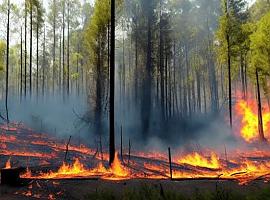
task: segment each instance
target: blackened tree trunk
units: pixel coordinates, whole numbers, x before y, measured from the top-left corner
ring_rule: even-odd
[[[5,99],[6,115],[7,123],[9,123],[8,105],[8,94],[9,78],[9,34],[10,18],[10,0],[8,0],[8,11],[7,15],[8,19],[7,24],[7,42],[6,59],[6,94]]]
[[[62,82],[63,82],[62,86],[63,96],[63,101],[65,98],[65,80],[66,76],[64,75],[66,75],[65,70],[65,2],[62,3],[64,3],[63,8],[63,19],[62,23],[63,23],[62,27],[63,25],[62,30],[63,33],[62,38],[63,42],[62,43],[62,65],[63,77]]]
[[[228,87],[229,91],[228,90],[229,94],[229,112],[230,120],[230,124],[231,130],[233,125],[232,120],[232,93],[231,76],[231,48],[230,44],[231,46],[230,39],[229,30],[226,30],[226,34],[227,50],[227,59],[228,75],[229,89]],[[226,4],[226,13],[228,20],[230,20],[229,17],[230,14],[228,10],[228,1]]]
[[[35,70],[37,70],[36,77],[36,96],[38,100],[39,94],[39,24],[37,21],[37,31],[36,29],[37,33],[36,31],[37,36],[36,47],[36,65],[37,69]]]
[[[67,97],[69,96],[70,88],[70,3],[68,0],[68,9],[67,24],[68,27],[66,28],[68,29],[67,32],[68,35],[67,36],[68,43],[67,46]]]
[[[230,41],[229,34],[228,32],[226,37],[227,39],[227,57],[228,67],[228,71],[229,87],[229,108],[230,124],[231,129],[232,127],[232,100],[232,92],[231,77],[231,60],[230,45]]]
[[[24,57],[25,55],[24,70],[24,96],[26,99],[27,83],[27,7],[26,0],[25,1],[25,25],[24,23],[25,27],[24,25],[25,31],[25,42],[24,40],[25,48],[25,53]]]
[[[32,40],[33,36],[33,3],[31,0],[30,5],[30,66],[29,73],[30,71],[29,76],[29,86],[30,98],[32,95],[32,55],[33,57],[32,53],[33,47],[32,49],[33,38]]]
[[[42,95],[44,99],[45,91],[45,52],[46,40],[45,29],[45,25],[44,27],[44,31],[43,35],[44,34],[43,49],[43,61],[42,66],[43,64],[42,69]]]
[[[52,93],[54,96],[55,86],[55,70],[56,54],[56,1],[54,0],[53,3],[53,75],[52,80],[53,78],[52,83]]]
[[[62,70],[62,38],[61,34],[62,34],[61,32],[63,31],[60,31],[60,35],[59,48],[59,69],[58,80],[59,94],[61,94],[61,90],[62,92],[61,87],[62,80],[61,78],[62,72],[61,68]]]
[[[115,157],[115,107],[114,109],[115,97],[115,0],[111,0],[111,45],[110,64],[110,104],[109,123],[110,134],[109,139],[109,162],[110,166],[113,162]]]
[[[76,63],[76,72],[78,77],[76,79],[76,93],[78,97],[79,95],[79,79],[78,81],[79,75],[79,53],[80,51],[79,44],[77,44],[77,48]]]
[[[20,57],[21,55],[20,62],[21,66],[20,67],[20,101],[22,101],[22,97],[23,93],[22,95],[23,89],[23,40],[22,25],[21,28],[21,40],[20,51],[21,49]]]
[[[258,125],[259,137],[260,141],[266,141],[266,139],[264,135],[263,121],[262,114],[261,97],[260,90],[259,77],[258,73],[258,69],[256,67],[256,79],[257,89],[257,93],[258,109]]]

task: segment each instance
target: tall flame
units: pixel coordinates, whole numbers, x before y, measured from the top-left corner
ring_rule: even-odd
[[[236,110],[238,114],[242,116],[242,124],[240,132],[243,139],[248,142],[252,142],[256,140],[258,140],[259,136],[258,125],[258,116],[256,111],[255,113],[256,108],[256,104],[253,102],[249,102],[249,103],[243,100],[241,100],[237,103],[236,108]],[[263,120],[263,124],[265,136],[267,138],[269,138],[269,130],[270,116],[270,112],[263,111],[262,116]]]

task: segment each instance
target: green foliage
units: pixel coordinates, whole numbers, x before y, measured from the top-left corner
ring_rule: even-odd
[[[95,2],[94,11],[93,15],[88,24],[85,30],[84,35],[84,42],[85,48],[84,48],[88,57],[87,61],[95,66],[98,65],[98,57],[100,56],[101,52],[105,50],[105,45],[104,41],[106,41],[106,36],[108,24],[110,21],[110,1],[108,0],[99,0]]]
[[[261,17],[265,15],[266,13],[270,11],[270,1],[268,0],[256,0],[256,1],[252,7],[251,6],[250,13],[251,19],[254,23],[255,22],[261,19]]]
[[[270,74],[270,12],[268,12],[257,24],[257,28],[255,32],[251,35],[251,63],[253,67],[253,69],[258,68],[266,75],[269,76]]]
[[[5,59],[6,45],[4,41],[0,40],[0,71],[2,71],[4,69]]]

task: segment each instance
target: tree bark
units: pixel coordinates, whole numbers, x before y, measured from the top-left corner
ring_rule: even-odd
[[[9,78],[9,34],[10,18],[10,0],[8,0],[8,11],[7,18],[8,16],[7,27],[7,42],[6,63],[6,92],[5,99],[6,115],[7,123],[9,123],[9,119],[8,106],[8,94]]]
[[[263,123],[262,112],[261,99],[260,88],[259,79],[258,70],[256,67],[256,76],[257,92],[258,108],[258,124],[259,138],[261,142],[266,141],[266,139],[264,135],[264,130]]]
[[[22,101],[22,97],[23,93],[22,95],[23,89],[23,40],[22,29],[22,25],[21,28],[21,43],[20,47],[21,49],[21,53],[20,57],[21,55],[20,64],[21,64],[20,69],[20,102]]]
[[[110,64],[110,104],[109,123],[110,134],[109,139],[109,163],[111,166],[113,162],[115,157],[115,107],[114,109],[115,97],[115,0],[111,0],[111,45]]]
[[[56,53],[56,1],[54,0],[53,3],[53,75],[52,79],[53,77],[52,83],[53,85],[52,88],[53,86],[52,91],[53,89],[52,93],[54,96],[55,86],[55,69]]]
[[[27,91],[27,9],[26,0],[25,1],[25,28],[24,26],[25,30],[25,42],[24,40],[25,46],[25,53],[24,57],[25,55],[24,71],[24,96],[26,99]]]
[[[68,40],[67,43],[68,41],[67,48],[67,97],[69,97],[70,89],[70,4],[69,0],[68,1],[68,11],[67,22],[68,28],[67,26],[68,31],[67,29],[68,33],[66,34],[68,34],[67,39]]]
[[[30,98],[32,95],[32,55],[33,57],[32,53],[33,47],[32,49],[33,38],[32,40],[33,36],[33,3],[31,0],[30,5],[30,67],[29,71],[30,69],[29,73],[30,71],[29,77],[30,75],[29,80],[29,86]]]
[[[38,101],[39,93],[39,24],[37,21],[37,34],[36,32],[37,36],[37,42],[36,46],[37,44],[36,49],[37,47],[36,52],[36,63],[37,67],[36,82],[36,93],[37,99]]]

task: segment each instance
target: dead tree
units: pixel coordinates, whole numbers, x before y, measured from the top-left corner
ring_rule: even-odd
[[[115,0],[111,0],[111,45],[110,64],[110,103],[109,124],[110,128],[109,145],[109,163],[110,165],[113,163],[115,156],[115,115],[114,117],[115,112],[114,108],[115,98],[114,100],[115,92]]]

